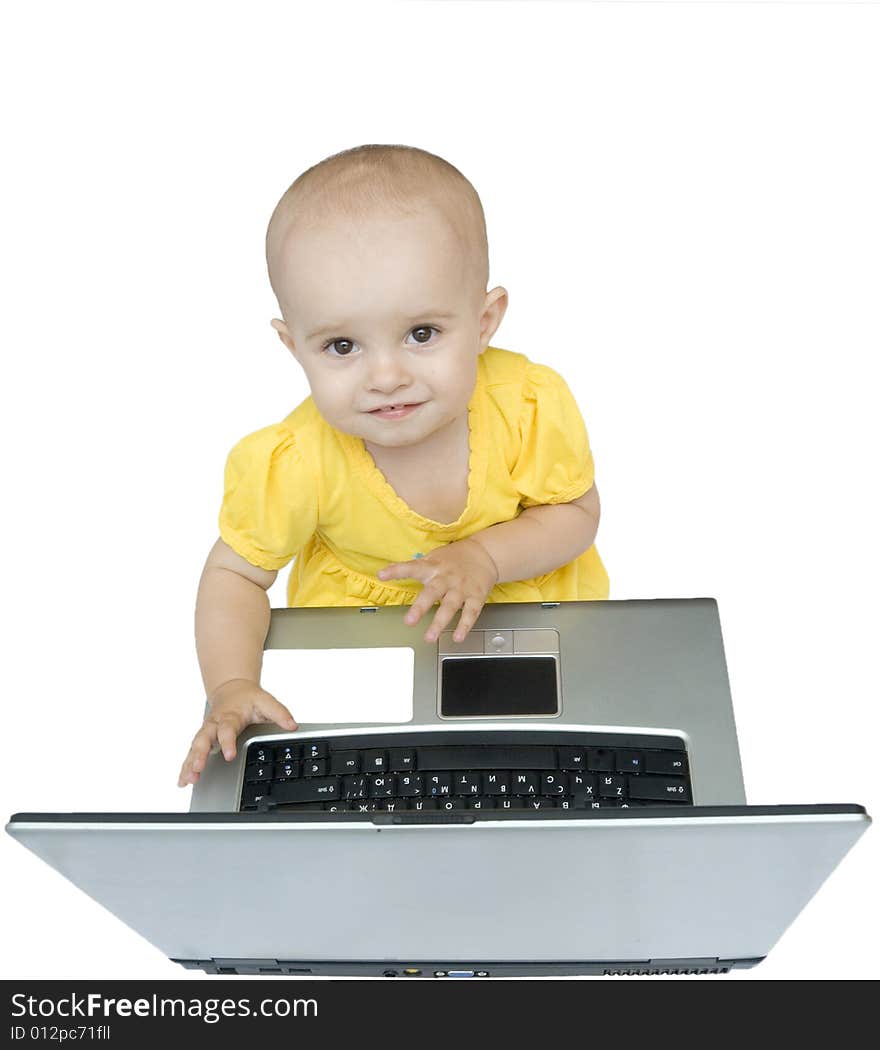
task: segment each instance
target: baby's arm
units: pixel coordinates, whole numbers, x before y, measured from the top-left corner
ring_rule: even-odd
[[[499,573],[498,582],[530,579],[552,571],[572,561],[592,546],[597,533],[600,515],[600,502],[595,484],[584,495],[570,502],[526,508],[515,519],[492,526],[473,534],[470,538],[478,542],[494,561]]]
[[[462,641],[476,620],[491,589],[499,582],[528,579],[547,573],[572,561],[592,545],[597,532],[600,513],[598,493],[594,484],[587,493],[572,502],[526,508],[516,518],[476,532],[467,538],[436,549],[422,559],[388,565],[377,573],[380,579],[410,578],[422,580],[425,585],[403,619],[406,624],[415,624],[439,600],[440,605],[424,637],[427,642],[435,641],[460,607],[462,611],[453,636],[456,642]]]
[[[252,723],[273,721],[285,729],[295,730],[296,724],[287,708],[259,686],[263,648],[270,621],[270,607],[267,592],[278,574],[252,565],[236,553],[222,540],[218,539],[208,556],[199,585],[195,618],[196,647],[209,707],[202,726],[195,737],[180,772],[179,786],[197,782],[212,748],[219,745],[227,761],[235,757],[237,735]]]

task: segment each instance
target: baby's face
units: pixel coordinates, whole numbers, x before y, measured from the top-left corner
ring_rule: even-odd
[[[333,427],[381,447],[413,446],[465,416],[475,386],[478,355],[487,347],[506,309],[505,289],[483,290],[452,225],[440,214],[428,209],[413,216],[390,215],[326,223],[322,228],[297,231],[283,254],[278,273],[279,294],[287,321],[272,323],[305,371],[317,409]]]

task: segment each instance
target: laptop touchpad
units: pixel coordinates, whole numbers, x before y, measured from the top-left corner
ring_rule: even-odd
[[[553,656],[510,657],[485,656],[472,658],[444,659],[442,663],[440,712],[442,717],[500,717],[556,716],[559,712],[557,662]]]

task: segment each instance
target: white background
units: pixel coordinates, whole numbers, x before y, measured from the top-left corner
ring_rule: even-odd
[[[488,216],[492,281],[510,290],[510,310],[493,342],[556,367],[575,391],[591,435],[603,508],[598,544],[617,598],[714,596],[719,601],[749,800],[753,803],[857,802],[877,811],[877,361],[880,344],[880,157],[876,122],[880,95],[880,6],[842,3],[438,3],[338,5],[34,2],[7,8],[0,35],[5,159],[2,171],[3,701],[2,811],[187,810],[175,777],[204,703],[191,629],[197,580],[216,531],[225,454],[241,435],[283,417],[309,392],[268,322],[276,314],[262,259],[264,228],[277,197],[299,172],[332,152],[365,142],[407,142],[446,156],[477,185]],[[181,970],[5,835],[0,837],[5,977],[204,978]],[[727,979],[876,977],[878,833],[870,830],[759,968]],[[284,604],[284,572],[270,594]]]

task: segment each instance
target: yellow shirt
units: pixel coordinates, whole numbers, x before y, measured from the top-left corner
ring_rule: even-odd
[[[531,362],[524,355],[490,347],[479,357],[477,382],[468,409],[470,450],[467,506],[455,523],[438,523],[415,512],[394,492],[360,439],[337,430],[323,419],[310,396],[282,421],[245,436],[230,452],[226,465],[220,524],[221,539],[249,562],[269,570],[278,570],[295,558],[287,589],[288,606],[410,605],[423,587],[419,581],[382,582],[375,573],[389,563],[406,561],[518,515],[523,507],[568,502],[584,494],[593,484],[594,469],[586,429],[574,399],[564,380],[551,368]],[[537,578],[496,584],[486,602],[516,602],[606,599],[609,592],[608,576],[594,545],[572,562]]]

